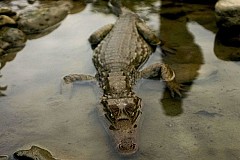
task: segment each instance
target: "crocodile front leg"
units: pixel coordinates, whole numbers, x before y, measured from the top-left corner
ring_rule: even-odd
[[[178,84],[175,79],[175,74],[173,70],[171,69],[169,65],[162,63],[156,63],[149,66],[141,71],[140,72],[140,76],[141,78],[145,78],[152,79],[157,77],[161,77],[166,84],[166,85],[169,89],[171,93],[172,97],[174,97],[175,93],[179,95],[181,97],[182,95],[180,91],[181,91],[185,90],[182,88],[183,86],[182,84]]]
[[[73,85],[73,83],[78,81],[81,82],[81,81],[85,82],[89,82],[91,83],[96,81],[96,78],[94,76],[81,74],[71,74],[64,76],[61,81],[60,86],[60,94],[62,94],[66,92],[66,93],[70,93],[69,92],[68,88],[66,91],[66,86],[68,86],[67,89],[70,85],[72,89]],[[70,97],[72,97],[72,91],[71,89]]]
[[[70,74],[68,75],[63,77],[64,82],[67,84],[72,83],[76,81],[95,81],[96,79],[94,76],[81,74]]]
[[[112,29],[114,25],[113,24],[110,24],[106,25],[102,27],[90,35],[89,39],[88,40],[91,44],[92,45],[96,45],[102,41],[111,30]]]
[[[175,49],[164,46],[164,42],[158,38],[155,34],[143,21],[139,21],[136,25],[139,33],[141,34],[148,43],[154,46],[160,45],[162,50],[164,54],[176,54],[176,50]]]
[[[140,34],[141,35],[142,35],[145,40],[151,45],[155,46],[157,45],[161,45],[162,43],[161,41],[155,34],[144,22],[139,20],[136,24],[137,29]]]

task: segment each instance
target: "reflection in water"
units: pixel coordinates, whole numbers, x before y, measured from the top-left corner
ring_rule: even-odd
[[[224,45],[219,38],[219,32],[218,32],[215,38],[214,48],[214,52],[217,58],[222,59],[220,60],[231,61],[240,61],[240,49],[239,47],[229,46]]]
[[[15,56],[16,57],[17,52],[12,52],[14,53],[3,54],[5,55],[0,56],[0,72],[2,69],[6,64],[6,63],[11,61],[14,60]],[[2,91],[6,91],[7,90],[7,86],[1,86],[0,84],[0,92],[0,96],[5,96],[5,94],[1,92]],[[3,75],[0,75],[0,79],[2,76]]]
[[[168,54],[163,59],[164,62],[170,64],[176,72],[176,80],[180,80],[184,83],[185,82],[192,82],[198,75],[198,71],[203,63],[203,57],[199,46],[194,43],[194,38],[188,30],[187,25],[188,20],[187,16],[189,11],[186,11],[186,7],[184,4],[171,1],[163,1],[162,3],[160,17],[161,24],[160,31],[160,35],[162,39],[166,42],[165,45],[170,48],[171,48],[177,51],[174,55]],[[162,105],[166,115],[173,116],[177,116],[183,112],[182,105],[182,99],[172,101],[170,95],[165,92],[161,100]],[[189,87],[186,87],[186,92],[190,90],[190,84]],[[191,72],[187,72],[190,68]]]
[[[138,10],[143,8],[143,7],[147,8],[147,7],[149,8],[149,12],[155,12],[155,10],[157,10],[154,4],[155,2],[159,2],[159,0],[147,0],[149,1],[143,0],[123,0],[125,1],[121,1],[121,2],[123,6],[127,6],[127,8],[136,13],[137,13]],[[95,12],[99,12],[107,14],[112,14],[112,12],[108,6],[108,0],[98,0],[92,3],[93,6],[92,11]],[[148,18],[147,16],[146,18]]]
[[[176,72],[176,79],[180,82],[189,84],[187,91],[189,91],[193,82],[198,76],[198,72],[201,66],[204,62],[201,49],[199,47],[196,43],[192,35],[189,31],[186,25],[189,21],[194,21],[198,23],[208,30],[212,32],[217,34],[215,38],[214,49],[215,54],[218,58],[223,60],[238,61],[240,60],[240,50],[238,47],[234,47],[224,46],[219,39],[219,32],[217,33],[216,21],[214,9],[214,3],[211,5],[201,5],[197,4],[193,5],[185,3],[180,3],[169,0],[169,1],[162,1],[160,21],[161,19],[160,35],[162,39],[166,42],[166,46],[176,51],[175,55],[167,54],[163,59],[164,62],[171,64],[173,68]],[[183,112],[182,105],[182,99],[172,101],[166,93],[165,93],[161,101],[166,115],[173,116],[179,115]]]
[[[69,12],[72,14],[80,12],[84,9],[86,5],[85,1],[71,1],[71,3],[68,1],[55,2],[43,1],[3,1],[1,7],[4,6],[5,8],[1,10],[1,15],[6,18],[3,24],[1,18],[0,34],[1,38],[0,39],[0,72],[6,63],[11,61],[15,58],[17,53],[25,47],[26,40],[36,39],[45,36],[50,33],[56,29],[60,26],[60,22],[68,15],[67,10],[72,6]],[[5,87],[0,87],[0,95],[2,96],[4,95],[1,91],[4,91],[8,88],[4,86]],[[57,12],[56,9],[56,5],[58,5]],[[17,19],[17,14],[19,15]]]
[[[0,86],[0,96],[5,96],[4,92],[3,94],[2,91],[6,91],[7,87],[8,86]],[[0,79],[2,76],[3,75],[0,75]]]

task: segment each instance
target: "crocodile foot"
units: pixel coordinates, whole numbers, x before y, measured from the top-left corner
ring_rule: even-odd
[[[181,91],[184,91],[183,86],[182,84],[177,83],[175,77],[175,73],[171,68],[169,65],[162,63],[157,63],[153,64],[144,69],[140,72],[140,77],[144,78],[153,79],[158,78],[160,77],[166,84],[166,85],[169,89],[171,93],[171,96],[174,97],[175,95],[176,94],[182,97]]]
[[[185,91],[184,86],[184,85],[178,83],[174,80],[170,81],[165,81],[166,83],[166,85],[170,91],[172,97],[175,97],[176,94],[181,97],[182,97],[182,93],[180,92]]]
[[[92,75],[77,74],[70,74],[68,75],[63,77],[64,82],[67,84],[74,83],[72,82],[79,81],[94,80],[95,80],[95,77],[91,76]]]

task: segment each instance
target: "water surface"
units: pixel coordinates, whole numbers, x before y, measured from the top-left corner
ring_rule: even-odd
[[[10,154],[20,149],[28,149],[32,145],[37,145],[47,149],[57,158],[76,160],[80,159],[87,160],[97,159],[101,160],[110,159],[124,159],[114,152],[106,134],[98,119],[95,108],[98,103],[98,93],[91,84],[85,83],[76,84],[72,86],[63,86],[62,94],[60,93],[61,79],[64,75],[71,73],[84,73],[94,75],[95,70],[91,60],[92,50],[86,38],[98,28],[109,23],[114,23],[116,19],[114,15],[101,12],[89,3],[82,11],[68,16],[56,30],[46,36],[36,39],[27,41],[26,47],[18,53],[14,60],[8,62],[1,71],[1,83],[9,86],[5,93],[8,96],[0,98],[0,131],[0,154]],[[239,122],[240,118],[239,99],[240,73],[238,61],[224,60],[218,57],[214,51],[217,47],[215,38],[217,29],[206,28],[210,22],[203,24],[193,18],[188,21],[168,19],[159,16],[159,13],[139,4],[135,6],[136,11],[147,20],[148,24],[171,46],[177,47],[179,52],[177,55],[168,55],[161,57],[159,48],[151,58],[149,62],[163,61],[172,64],[188,64],[191,68],[177,71],[177,76],[184,79],[187,72],[191,78],[194,74],[193,83],[188,83],[186,96],[182,99],[171,99],[165,89],[163,82],[154,80],[141,80],[136,89],[139,96],[144,100],[144,118],[142,126],[140,149],[138,154],[127,159],[138,159],[142,160],[149,159],[163,160],[180,159],[188,160],[193,159],[224,159],[229,160],[240,159],[240,131]],[[174,24],[174,28],[165,29],[170,24]],[[152,6],[158,6],[159,2],[154,2]],[[189,64],[196,66],[194,71]],[[224,47],[228,52],[231,47]]]

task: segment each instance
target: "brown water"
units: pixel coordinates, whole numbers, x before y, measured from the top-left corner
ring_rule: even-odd
[[[0,154],[6,154],[10,155],[18,149],[29,149],[31,145],[37,145],[47,149],[58,159],[88,160],[125,159],[114,153],[107,136],[98,119],[95,108],[98,102],[98,95],[91,85],[86,83],[76,84],[72,87],[64,85],[60,95],[61,78],[68,73],[84,73],[94,75],[95,71],[91,59],[92,51],[87,39],[92,32],[105,24],[114,23],[117,18],[113,15],[100,12],[102,8],[97,8],[89,3],[83,11],[69,15],[55,31],[41,38],[27,41],[26,47],[18,53],[14,60],[8,62],[1,72],[2,76],[0,83],[8,85],[8,89],[4,93],[8,96],[0,98]],[[163,83],[155,80],[141,80],[136,89],[139,96],[144,100],[144,118],[142,126],[140,149],[138,154],[127,159],[178,160],[213,160],[217,159],[230,160],[240,159],[240,128],[239,124],[240,116],[240,101],[239,97],[240,91],[240,78],[239,62],[220,59],[214,51],[221,50],[227,53],[239,51],[239,49],[228,47],[219,48],[215,42],[216,28],[212,27],[213,21],[201,23],[191,14],[187,22],[182,19],[170,20],[163,17],[159,18],[159,14],[140,3],[134,7],[140,15],[148,17],[147,22],[155,31],[161,35],[168,45],[176,47],[181,55],[168,55],[161,58],[159,49],[151,58],[150,62],[162,60],[172,64],[192,64],[186,69],[179,69],[178,76],[182,79],[186,79],[186,75],[196,78],[187,87],[186,97],[182,99],[171,99],[165,90]],[[157,7],[161,3],[155,2],[153,6]]]

